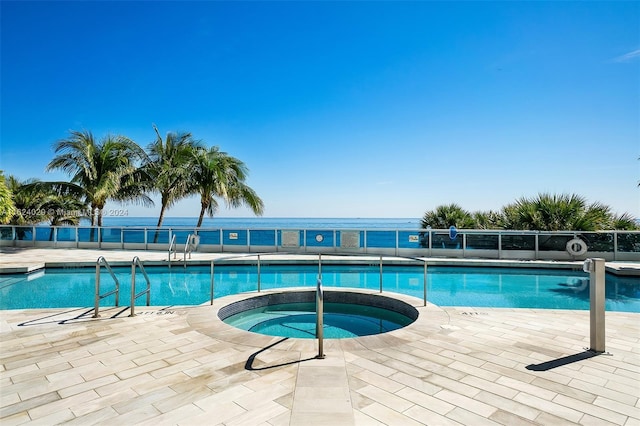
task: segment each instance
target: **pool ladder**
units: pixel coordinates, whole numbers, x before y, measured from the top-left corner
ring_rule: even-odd
[[[115,294],[115,306],[119,306],[119,301],[120,283],[112,268],[104,257],[100,256],[96,262],[95,294],[94,303],[94,313],[93,318],[99,318],[99,304],[100,300],[111,295]],[[138,256],[133,258],[131,266],[131,296],[130,317],[135,316],[135,299],[146,294],[146,306],[150,306],[150,280]],[[100,294],[100,279],[102,266],[105,267],[115,282],[115,289],[104,294]],[[136,295],[135,289],[136,268],[140,269],[146,281],[146,288]]]
[[[194,249],[196,249],[199,243],[199,238],[197,234],[189,234],[185,243],[183,253],[183,265],[185,269],[187,265],[187,253],[190,260],[191,258],[191,254]],[[177,252],[176,235],[174,234],[169,245],[168,254],[168,265],[171,269],[171,254],[173,253],[174,257],[174,261],[177,257]]]

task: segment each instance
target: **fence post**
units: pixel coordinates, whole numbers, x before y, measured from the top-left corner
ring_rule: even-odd
[[[605,260],[601,258],[594,258],[585,260],[583,268],[584,272],[589,272],[590,276],[590,346],[589,350],[595,352],[601,353],[605,351]]]

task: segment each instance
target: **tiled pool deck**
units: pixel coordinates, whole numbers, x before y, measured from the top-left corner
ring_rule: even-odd
[[[318,349],[314,340],[272,338],[232,329],[215,318],[218,307],[243,296],[232,296],[216,301],[213,306],[136,308],[139,315],[130,319],[126,310],[105,309],[100,319],[92,319],[90,308],[0,311],[0,425],[22,424],[213,425],[360,425],[465,424],[640,425],[640,314],[607,312],[606,319],[606,353],[595,356],[589,352],[589,313],[584,311],[466,308],[442,308],[400,295],[421,311],[419,320],[407,328],[382,335],[325,342],[326,359],[314,359]],[[26,267],[47,262],[94,262],[100,254],[110,261],[129,261],[136,255],[147,261],[166,259],[166,253],[49,249],[0,250],[0,267]],[[193,253],[194,259],[209,259],[226,255]]]

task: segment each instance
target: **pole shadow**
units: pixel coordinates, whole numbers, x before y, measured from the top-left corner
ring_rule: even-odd
[[[604,353],[591,350],[585,350],[585,351],[572,355],[564,357],[538,364],[531,364],[525,367],[527,370],[534,371],[547,371],[559,367],[587,359],[592,358],[596,356],[603,355]]]
[[[262,367],[254,367],[253,364],[257,356],[262,353],[289,339],[286,337],[273,343],[261,349],[249,356],[245,364],[245,370],[254,371],[258,371],[271,369],[300,363],[312,360],[317,359],[317,357],[313,357],[279,364]]]

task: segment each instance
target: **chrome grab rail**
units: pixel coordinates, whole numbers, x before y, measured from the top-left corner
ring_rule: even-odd
[[[325,358],[323,350],[323,291],[321,275],[319,274],[317,279],[316,300],[316,336],[318,340],[318,354],[315,358],[321,359]],[[319,254],[319,271],[321,271],[321,254]]]
[[[187,252],[189,256],[189,259],[191,259],[191,254],[193,250],[198,244],[199,238],[197,234],[189,234],[187,237],[184,248],[183,253],[183,258],[184,266],[186,269]]]
[[[177,235],[173,234],[169,246],[168,252],[168,256],[169,268],[171,264],[171,254],[174,253],[174,259],[176,258],[177,254],[175,249],[176,245],[176,236]]]
[[[131,268],[131,311],[129,316],[131,317],[135,316],[135,299],[145,294],[147,295],[146,306],[150,306],[150,280],[138,256],[133,258]],[[136,266],[138,266],[144,277],[146,281],[147,285],[146,289],[137,294],[135,292],[135,288]]]
[[[115,306],[119,306],[119,290],[120,284],[115,274],[106,259],[101,255],[96,262],[95,294],[94,305],[94,313],[93,318],[99,318],[99,303],[101,299],[109,296],[115,293]],[[115,290],[109,292],[102,295],[100,295],[100,277],[101,265],[104,265],[114,280],[116,284]]]

